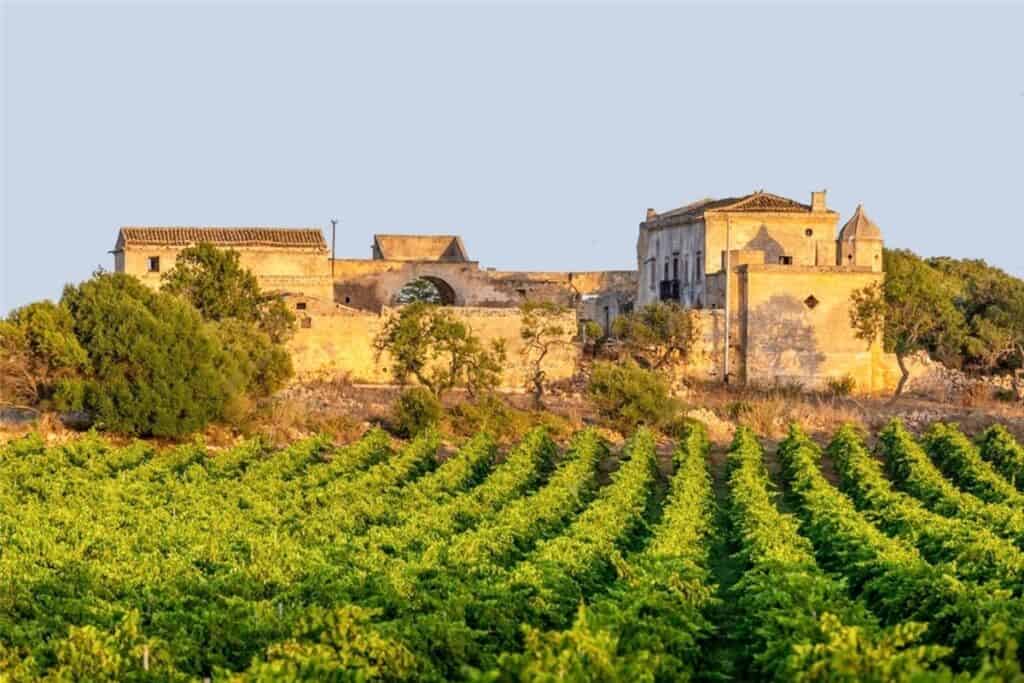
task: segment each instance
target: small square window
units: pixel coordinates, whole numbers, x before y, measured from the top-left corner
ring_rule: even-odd
[[[296,303],[296,309],[299,310],[306,310],[307,308],[307,303],[305,302],[300,302]]]
[[[160,272],[160,256],[152,256],[148,258],[148,272],[154,273],[156,272]]]
[[[792,265],[793,261],[792,256],[779,256],[779,263],[783,265]]]
[[[312,322],[311,318],[307,317],[303,317],[301,321],[301,327],[303,328],[307,328],[307,329],[312,327]]]
[[[809,309],[813,310],[820,302],[812,295],[811,295],[805,299],[804,303]]]

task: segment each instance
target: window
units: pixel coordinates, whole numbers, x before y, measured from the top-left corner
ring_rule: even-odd
[[[812,310],[820,303],[813,294],[804,300],[804,304],[810,309]]]
[[[304,317],[301,321],[301,327],[304,328],[311,328],[312,324],[312,320],[308,317]]]
[[[690,278],[689,257],[684,258],[683,265],[683,282],[690,282]]]
[[[695,281],[700,281],[702,277],[702,252],[697,250],[696,255],[694,274],[695,276]]]
[[[307,306],[306,302],[299,302],[297,303],[296,304],[296,309],[299,310],[306,310]]]
[[[674,254],[672,262],[672,280],[679,280],[679,256]]]
[[[656,272],[655,274],[656,266],[653,260],[648,262],[649,278],[649,288],[653,291],[655,288]]]
[[[814,233],[812,229],[808,227],[805,231],[805,236],[810,237],[812,237]]]
[[[783,265],[792,265],[793,261],[792,256],[779,256],[779,263]]]
[[[344,298],[344,302],[345,304],[349,304],[351,301],[351,297],[349,296],[345,296]]]
[[[666,260],[664,264],[664,275],[663,279],[665,280],[669,280],[669,262]]]
[[[160,272],[160,256],[152,256],[148,258],[148,272],[154,273],[156,272]]]

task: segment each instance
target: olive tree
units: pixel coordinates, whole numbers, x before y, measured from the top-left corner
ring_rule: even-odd
[[[506,357],[504,344],[497,340],[486,346],[466,323],[456,318],[448,309],[424,302],[417,302],[403,307],[388,319],[374,341],[378,362],[385,351],[392,360],[392,374],[400,382],[405,383],[411,377],[439,398],[447,391],[458,386],[463,386],[473,395],[496,386],[500,379],[502,365]]]

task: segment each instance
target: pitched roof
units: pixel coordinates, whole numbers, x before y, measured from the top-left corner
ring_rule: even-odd
[[[645,222],[649,225],[666,224],[682,224],[695,222],[704,219],[704,213],[711,211],[746,212],[769,212],[808,213],[812,211],[810,206],[791,199],[759,190],[744,196],[719,199],[706,198],[657,215]]]
[[[840,231],[839,236],[839,240],[867,239],[882,239],[881,231],[878,227],[866,214],[863,210],[862,205],[858,205],[853,215]]]
[[[326,252],[327,246],[320,228],[209,227],[151,226],[130,226],[121,228],[115,250],[123,249],[126,245],[167,246],[188,246],[203,242],[223,247],[244,247],[259,246],[293,248],[312,248]]]
[[[441,261],[453,262],[469,261],[468,255],[460,237],[453,235],[410,235],[378,234],[374,236],[373,252],[374,259],[405,261]]]

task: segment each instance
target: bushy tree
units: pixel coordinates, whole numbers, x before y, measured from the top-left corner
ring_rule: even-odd
[[[150,290],[133,277],[123,274],[100,274],[79,285],[65,287],[62,301],[73,321],[74,333],[87,355],[83,397],[84,405],[103,427],[130,434],[161,436],[179,436],[199,429],[220,415],[233,389],[223,368],[233,366],[232,359],[192,306],[174,295]]]
[[[649,368],[660,369],[672,362],[686,362],[696,342],[699,332],[693,311],[685,309],[675,302],[656,302],[617,318],[613,324],[613,334],[621,340],[629,354],[639,363]]]
[[[284,341],[293,333],[295,317],[279,297],[261,292],[254,274],[241,266],[239,254],[235,251],[219,249],[208,243],[201,243],[180,252],[172,269],[163,275],[161,289],[172,294],[185,298],[206,320],[215,321],[234,319],[255,324],[276,344]]]
[[[74,334],[72,318],[66,307],[44,300],[15,310],[4,320],[0,320],[0,401],[33,405],[53,398],[61,383],[78,377],[85,366],[87,359],[85,351]]]
[[[928,264],[947,278],[954,293],[953,302],[965,318],[966,330],[962,352],[962,366],[984,372],[1014,370],[1024,367],[1024,281],[988,264],[981,260],[942,258],[927,259]]]
[[[216,337],[227,354],[230,363],[224,371],[232,371],[232,385],[238,392],[257,397],[269,396],[285,385],[294,372],[290,355],[282,345],[274,343],[269,334],[249,323],[234,319],[227,319],[214,323],[208,323],[208,328]]]
[[[401,288],[395,298],[395,302],[400,305],[422,302],[440,305],[443,301],[437,285],[425,278],[418,278],[409,282]]]
[[[571,344],[570,336],[572,331],[566,324],[565,315],[566,309],[550,302],[527,302],[520,306],[521,321],[520,334],[523,344],[522,354],[528,368],[527,389],[532,391],[535,407],[539,408],[543,407],[543,395],[548,384],[545,362],[550,354],[557,349]]]
[[[413,377],[439,399],[445,392],[457,386],[464,386],[473,394],[495,387],[499,382],[505,354],[504,345],[497,341],[486,347],[465,322],[459,320],[446,309],[421,301],[404,307],[387,320],[374,342],[378,359],[386,351],[392,359],[392,372],[397,381],[404,382]]]
[[[620,362],[599,362],[594,365],[587,389],[587,393],[602,419],[623,433],[629,433],[640,425],[658,427],[671,418],[678,406],[670,394],[667,382],[659,373],[641,367],[631,359]]]
[[[877,282],[854,292],[851,300],[850,319],[856,335],[871,344],[881,338],[886,349],[895,353],[901,372],[901,377],[896,387],[895,396],[901,395],[910,373],[905,362],[907,356],[919,350],[928,350],[940,356],[956,355],[964,339],[965,322],[962,314],[954,304],[954,291],[947,278],[910,252],[900,251],[886,251],[884,260],[886,277],[882,283]]]

